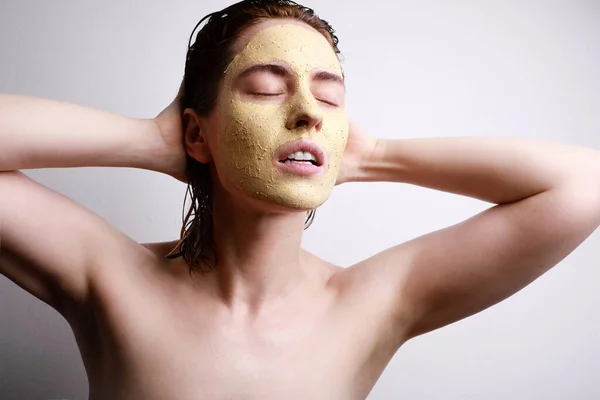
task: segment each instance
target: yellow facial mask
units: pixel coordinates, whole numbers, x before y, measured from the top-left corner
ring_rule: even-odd
[[[306,210],[318,207],[326,201],[335,183],[348,134],[348,120],[344,105],[337,108],[322,106],[311,91],[311,77],[316,70],[325,70],[342,76],[341,66],[331,46],[324,36],[303,26],[291,24],[283,24],[265,28],[254,35],[244,49],[232,60],[225,73],[223,90],[218,102],[218,136],[219,156],[215,158],[220,179],[226,187],[238,189],[253,197],[300,210]],[[248,66],[275,62],[287,64],[292,73],[294,86],[282,104],[261,104],[255,101],[243,100],[233,87],[236,79]],[[310,139],[324,150],[328,162],[322,173],[312,176],[302,176],[286,173],[274,164],[274,155],[278,148],[284,144],[300,138]],[[308,129],[301,127],[290,127],[290,119],[301,114],[315,115],[322,119],[319,129]]]

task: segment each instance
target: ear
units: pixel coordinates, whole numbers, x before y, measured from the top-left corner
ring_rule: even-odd
[[[201,117],[191,108],[186,108],[183,113],[183,121],[185,129],[184,133],[185,139],[185,149],[188,154],[199,162],[205,164],[212,162],[212,157],[206,137],[208,123],[206,117]]]

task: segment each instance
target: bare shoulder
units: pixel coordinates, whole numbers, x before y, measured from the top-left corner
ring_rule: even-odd
[[[329,320],[333,323],[326,328],[335,332],[341,345],[350,357],[347,366],[353,364],[357,369],[357,378],[367,382],[375,382],[401,346],[406,342],[405,325],[396,323],[397,319],[394,315],[397,297],[395,288],[390,282],[389,276],[381,273],[382,264],[373,259],[369,259],[348,267],[342,267],[327,263],[324,270],[328,271],[327,286],[335,299]]]
[[[308,256],[312,258],[311,262],[316,268],[327,283],[328,286],[338,292],[339,296],[342,301],[361,301],[367,307],[383,307],[386,298],[391,301],[389,297],[395,289],[389,282],[389,277],[382,273],[382,269],[386,264],[381,258],[382,253],[377,257],[372,257],[348,267],[342,267],[321,259],[309,253]],[[401,263],[398,256],[394,258]]]
[[[340,274],[345,269],[341,267],[322,259],[314,254],[303,249],[302,252],[302,257],[305,263],[308,267],[307,270],[311,275],[313,280],[320,282],[327,288],[330,289],[337,288],[340,278]]]
[[[163,258],[173,250],[176,246],[179,240],[173,240],[169,241],[153,242],[145,243],[141,243],[142,246],[150,251],[155,257],[159,258]]]
[[[2,229],[2,250],[0,256],[0,273],[31,294],[66,316],[74,310],[86,309],[94,299],[94,289],[99,281],[113,281],[132,265],[144,265],[152,262],[152,253],[96,213],[61,193],[39,183],[21,171],[0,171],[0,209]]]
[[[158,299],[157,293],[173,290],[167,286],[183,275],[182,260],[170,260],[166,258],[178,241],[163,241],[161,242],[135,242],[130,245],[134,250],[124,251],[119,254],[113,254],[108,265],[103,268],[103,272],[96,275],[93,283],[94,295],[94,306],[112,315],[117,310],[132,316],[140,306],[150,298]]]
[[[393,306],[397,297],[398,286],[391,282],[389,273],[385,269],[400,269],[410,261],[408,251],[402,251],[408,244],[402,244],[395,247],[396,252],[393,256],[395,262],[393,266],[388,263],[386,251],[342,269],[341,267],[335,278],[341,290],[351,296],[358,298],[363,298],[369,307],[377,307],[382,308],[386,306]]]
[[[350,312],[357,323],[364,327],[365,321],[369,321],[369,325],[375,340],[393,352],[406,341],[405,324],[399,323],[401,308],[398,303],[398,285],[390,279],[390,273],[384,270],[391,267],[382,258],[385,254],[380,253],[378,257],[372,257],[347,267],[332,266],[331,284],[338,293],[339,304]],[[394,268],[409,263],[408,253],[403,252],[396,252]]]

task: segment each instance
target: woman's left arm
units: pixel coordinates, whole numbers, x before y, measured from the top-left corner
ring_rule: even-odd
[[[371,149],[360,159],[346,159],[345,181],[383,181],[407,183],[480,199],[496,205],[463,222],[415,239],[387,250],[351,268],[360,277],[357,281],[377,285],[374,291],[389,301],[399,332],[405,340],[464,318],[491,306],[519,291],[561,261],[583,242],[600,224],[600,151],[592,149],[536,140],[504,137],[458,137],[388,140],[355,140],[353,147],[362,142]],[[369,138],[354,125],[350,137]]]

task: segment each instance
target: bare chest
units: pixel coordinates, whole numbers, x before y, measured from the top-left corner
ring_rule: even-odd
[[[98,309],[95,340],[83,339],[82,343],[92,343],[98,350],[93,357],[84,358],[88,372],[91,399],[162,399],[166,398],[189,399],[358,399],[365,398],[388,361],[373,358],[379,344],[374,330],[370,329],[358,310],[347,309],[328,296],[308,298],[302,308],[297,304],[281,309],[268,318],[251,322],[229,318],[218,312],[209,301],[192,306],[189,299],[161,291],[148,292],[143,289],[130,287],[128,292],[113,291],[111,300]]]

